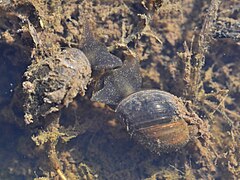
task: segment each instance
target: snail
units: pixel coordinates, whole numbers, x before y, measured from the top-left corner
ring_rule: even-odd
[[[195,117],[188,112],[181,99],[167,92],[154,89],[145,90],[141,88],[141,79],[138,61],[130,58],[130,60],[125,60],[123,66],[114,70],[104,78],[104,87],[98,91],[92,96],[91,100],[105,103],[114,107],[117,119],[125,126],[129,134],[139,143],[148,149],[158,154],[164,152],[177,151],[188,143],[197,133],[197,127],[195,123]]]
[[[90,80],[91,76],[91,71],[90,64],[87,58],[80,50],[73,48],[68,48],[59,53],[47,58],[40,61],[35,61],[29,66],[27,71],[24,74],[25,80],[22,84],[25,97],[24,108],[25,115],[24,116],[25,123],[28,124],[35,122],[51,113],[59,111],[63,106],[67,106],[79,92],[82,95],[84,95],[86,87]]]
[[[156,153],[167,152],[177,150],[186,145],[197,132],[196,119],[192,114],[188,112],[181,99],[167,92],[156,90],[145,90],[141,88],[142,80],[140,73],[139,63],[134,58],[125,60],[123,64],[121,59],[108,52],[107,48],[101,43],[95,40],[87,24],[84,27],[83,39],[81,49],[73,48],[68,48],[56,54],[41,61],[34,61],[28,68],[24,75],[25,79],[22,85],[25,96],[24,108],[25,114],[24,118],[26,124],[35,123],[40,121],[50,114],[59,111],[73,100],[78,93],[84,95],[87,86],[91,80],[92,71],[104,69],[110,69],[104,76],[103,88],[95,92],[91,97],[91,101],[96,101],[104,103],[110,106],[114,109],[118,120],[124,124],[128,132],[136,141],[152,151]]]
[[[27,70],[24,74],[24,81],[22,85],[24,96],[24,113],[25,111],[24,119],[26,124],[36,123],[40,121],[50,114],[59,111],[70,103],[76,96],[78,94],[84,95],[88,84],[91,80],[91,75],[93,70],[109,69],[121,66],[122,64],[121,59],[111,54],[103,44],[96,40],[94,38],[87,23],[85,23],[81,50],[76,48],[68,48],[42,60],[34,60]]]
[[[119,103],[116,109],[116,113],[118,114],[118,119],[124,122],[126,126],[129,133],[141,144],[150,149],[150,150],[159,154],[163,152],[175,151],[186,145],[188,141],[192,138],[196,130],[196,126],[190,125],[187,123],[191,121],[191,117],[184,106],[180,99],[173,95],[167,92],[158,90],[142,90],[128,96]]]

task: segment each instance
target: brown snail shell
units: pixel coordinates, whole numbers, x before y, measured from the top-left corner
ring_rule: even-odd
[[[74,48],[68,48],[50,57],[49,57],[40,61],[34,61],[28,68],[24,75],[25,79],[23,83],[23,90],[25,94],[24,110],[25,114],[24,117],[26,124],[32,123],[34,121],[38,121],[39,118],[44,117],[53,112],[57,112],[63,107],[68,105],[79,92],[83,96],[87,85],[90,81],[91,75],[91,67],[89,62],[87,58],[81,50]]]
[[[188,118],[187,111],[180,99],[170,93],[158,90],[141,90],[130,95],[121,101],[116,108],[116,112],[119,120],[123,122],[126,126],[127,130],[133,137],[136,141],[143,145],[147,148],[154,152],[158,153],[171,151],[175,151],[179,149],[187,144],[191,137],[191,129],[185,119]]]

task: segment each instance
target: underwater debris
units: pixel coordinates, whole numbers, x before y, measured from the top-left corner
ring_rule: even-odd
[[[224,18],[226,19],[219,19],[215,24],[215,31],[213,33],[213,38],[219,39],[228,38],[235,40],[237,42],[239,42],[240,40],[240,22],[236,21],[237,20],[230,19]]]

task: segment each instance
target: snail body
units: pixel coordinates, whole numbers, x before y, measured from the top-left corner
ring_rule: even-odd
[[[182,147],[187,144],[190,139],[190,130],[189,126],[184,118],[188,117],[187,116],[187,111],[184,106],[180,99],[173,95],[167,92],[158,90],[141,90],[130,95],[122,100],[118,105],[115,111],[119,120],[125,124],[127,130],[132,137],[138,142],[143,145],[147,148],[154,152],[158,153],[171,151],[180,149]]]

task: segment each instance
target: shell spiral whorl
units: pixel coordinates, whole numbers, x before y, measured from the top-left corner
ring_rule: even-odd
[[[23,91],[26,97],[24,104],[24,109],[25,113],[24,117],[26,124],[31,124],[34,120],[35,122],[39,120],[39,118],[44,117],[50,113],[59,111],[63,106],[67,106],[79,92],[83,96],[87,85],[90,81],[91,77],[91,67],[89,62],[87,58],[81,50],[74,48],[68,48],[50,57],[48,57],[40,61],[34,61],[28,68],[24,75],[25,79],[23,83]]]
[[[158,90],[143,90],[132,94],[127,97],[120,102],[116,109],[116,112],[119,120],[123,122],[127,128],[128,132],[132,135],[134,139],[152,151],[158,153],[165,151],[177,150],[183,146],[189,141],[190,137],[188,126],[186,122],[183,117],[185,116],[184,112],[187,112],[183,104],[180,99],[170,93]]]

